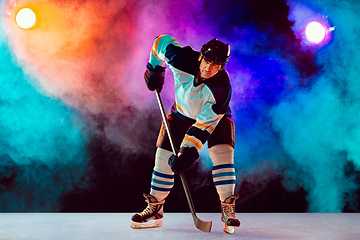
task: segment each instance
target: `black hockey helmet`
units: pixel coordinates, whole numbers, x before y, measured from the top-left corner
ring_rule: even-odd
[[[229,44],[226,44],[214,38],[207,43],[202,46],[200,53],[202,58],[203,58],[215,64],[221,65],[221,69],[219,70],[223,70],[226,64],[230,57],[230,48]]]

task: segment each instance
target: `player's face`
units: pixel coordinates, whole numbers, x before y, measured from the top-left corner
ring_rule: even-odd
[[[212,77],[221,70],[221,65],[212,63],[203,58],[202,58],[199,69],[200,70],[200,74],[203,79],[207,79]]]

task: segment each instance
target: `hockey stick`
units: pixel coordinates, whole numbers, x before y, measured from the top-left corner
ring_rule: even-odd
[[[180,175],[181,180],[185,193],[189,206],[194,222],[195,226],[200,230],[204,232],[209,233],[211,230],[212,223],[210,220],[209,222],[203,221],[196,216],[196,214],[193,202],[191,196],[190,192],[185,176],[184,172],[181,172]],[[162,101],[159,93],[156,88],[156,90],[155,91],[162,116],[167,132],[169,137],[169,139],[173,152],[174,155],[177,155],[177,153],[173,140],[169,126],[166,116]]]

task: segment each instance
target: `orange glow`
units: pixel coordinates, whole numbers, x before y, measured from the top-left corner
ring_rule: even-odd
[[[42,54],[42,57],[58,57],[62,58],[73,57],[77,55],[82,55],[91,50],[91,41],[94,34],[89,27],[90,24],[94,24],[90,12],[83,12],[77,9],[66,8],[68,9],[60,8],[54,4],[43,1],[22,1],[17,3],[15,7],[13,7],[12,12],[16,12],[25,7],[31,8],[37,17],[37,21],[30,31],[24,31],[21,29],[15,29],[15,34],[28,50],[37,54]],[[75,21],[80,18],[82,22]],[[74,19],[75,15],[79,18]],[[14,20],[12,24],[16,24]]]
[[[127,13],[126,2],[122,1],[107,3],[100,1],[85,2],[71,1],[29,0],[18,0],[10,3],[6,12],[8,16],[5,23],[9,37],[9,41],[16,56],[25,71],[35,77],[47,94],[62,98],[67,103],[81,107],[85,105],[93,111],[113,111],[115,104],[127,102],[123,87],[119,82],[118,75],[124,76],[124,70],[128,55],[124,55],[124,51],[129,51],[129,36],[133,28],[129,23],[136,23],[129,14],[122,16],[119,12]],[[18,27],[15,20],[16,13],[23,8],[31,8],[37,17],[37,21],[32,28],[25,30]]]

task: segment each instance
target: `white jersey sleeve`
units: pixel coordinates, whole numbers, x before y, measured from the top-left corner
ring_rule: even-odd
[[[176,46],[181,46],[175,38],[169,35],[160,35],[155,39],[151,50],[149,63],[154,67],[158,65],[163,66],[165,62],[169,62],[169,58],[168,60],[165,55],[167,46],[170,44],[172,44]]]

